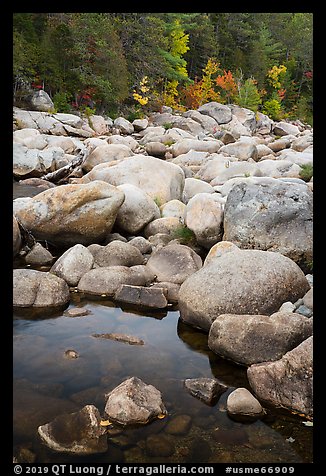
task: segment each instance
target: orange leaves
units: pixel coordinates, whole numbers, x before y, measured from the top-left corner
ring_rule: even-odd
[[[222,90],[221,94],[223,98],[227,100],[228,103],[237,93],[237,86],[234,78],[231,71],[226,72],[226,70],[224,70],[224,74],[222,75],[218,75],[215,81],[216,81],[216,85]]]

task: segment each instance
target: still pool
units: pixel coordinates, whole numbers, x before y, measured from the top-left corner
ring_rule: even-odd
[[[249,387],[246,375],[246,369],[219,358],[207,347],[207,335],[181,322],[178,310],[172,309],[165,313],[145,313],[141,315],[129,309],[123,310],[107,300],[89,300],[73,294],[69,308],[77,307],[89,310],[90,314],[79,317],[68,317],[61,312],[51,316],[30,313],[23,315],[14,314],[13,351],[13,395],[14,455],[24,455],[38,463],[226,463],[312,463],[312,426],[305,426],[305,420],[290,413],[269,409],[264,419],[251,424],[235,422],[228,417],[226,410],[226,398],[237,387]],[[136,376],[160,390],[168,413],[167,417],[140,427],[111,430],[108,436],[108,451],[103,454],[80,457],[52,451],[41,442],[37,432],[38,426],[51,421],[58,415],[77,411],[87,404],[94,404],[103,416],[106,394],[130,376]],[[213,377],[229,387],[213,407],[195,398],[186,391],[183,384],[185,378]],[[104,333],[128,334],[142,339],[145,345],[129,345],[128,343],[92,337]],[[168,431],[169,423],[179,415],[187,415],[187,421],[191,420],[191,426],[176,428],[177,433],[172,434]],[[79,354],[78,358],[68,359],[65,355],[66,350],[73,350]]]

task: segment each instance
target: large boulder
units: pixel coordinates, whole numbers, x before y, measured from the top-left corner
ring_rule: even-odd
[[[93,252],[94,256],[95,264],[101,267],[118,266],[127,266],[142,265],[144,262],[144,258],[142,254],[139,249],[135,247],[128,243],[123,242],[118,240],[114,240],[105,246],[99,246],[97,250]]]
[[[77,286],[78,283],[81,277],[92,268],[94,262],[94,258],[90,251],[84,246],[80,244],[76,244],[76,245],[64,252],[51,268],[50,272],[60,277],[66,281],[69,286]]]
[[[163,402],[161,392],[152,385],[148,385],[140,379],[136,377],[131,377],[123,382],[107,394],[107,399],[105,408],[105,412],[109,419],[122,425],[133,424],[145,424],[158,417],[165,416],[167,412]]]
[[[274,134],[281,136],[290,135],[295,135],[295,136],[299,135],[300,131],[298,127],[297,126],[290,123],[284,121],[280,121],[280,122],[275,123],[273,129]]]
[[[185,139],[180,140],[171,146],[171,151],[174,157],[176,157],[182,154],[185,154],[191,150],[202,152],[206,152],[210,154],[213,153],[218,152],[223,144],[222,142],[216,139],[207,140],[189,139],[185,138]]]
[[[119,117],[114,120],[114,126],[120,130],[122,134],[126,134],[128,135],[133,133],[134,131],[134,126],[126,119],[122,117]]]
[[[224,155],[220,154],[214,154],[210,156],[210,160],[205,161],[200,168],[197,173],[198,178],[204,181],[209,182],[216,178],[216,177],[230,166],[231,162],[237,160],[232,157],[228,157]]]
[[[284,354],[298,345],[312,334],[312,320],[296,313],[277,312],[270,316],[262,315],[244,315],[224,314],[219,316],[212,324],[210,328],[208,340],[208,345],[211,350],[222,357],[243,365],[250,365],[256,363],[268,361],[274,361],[280,359]]]
[[[312,261],[313,249],[312,250],[313,236],[313,195],[306,185],[285,182],[275,179],[269,179],[271,183],[262,184],[244,183],[234,186],[228,195],[224,211],[224,234],[223,239],[232,242],[241,248],[246,248],[276,251],[290,258],[302,266]]]
[[[185,178],[183,170],[178,166],[174,164],[166,162],[154,157],[137,154],[136,156],[125,159],[116,165],[110,166],[103,164],[96,166],[87,174],[83,178],[84,183],[95,180],[101,180],[116,186],[127,183],[138,187],[150,195],[154,200],[156,199],[163,203],[173,199],[181,199]]]
[[[105,144],[95,148],[86,159],[82,166],[83,169],[86,173],[93,169],[96,165],[122,159],[133,155],[133,153],[129,147],[123,144]]]
[[[238,160],[245,161],[252,157],[253,161],[258,159],[258,153],[256,145],[250,142],[243,140],[238,140],[238,141],[224,145],[220,148],[219,152],[228,155],[236,157]]]
[[[189,247],[179,244],[168,244],[168,245],[153,253],[149,259],[146,266],[157,276],[157,281],[162,282],[166,281],[179,284],[183,283],[185,279],[202,267],[202,261],[199,255]]]
[[[233,115],[239,120],[241,124],[247,128],[252,133],[256,131],[257,125],[256,113],[253,111],[249,109],[235,105],[231,105],[229,106],[231,110]]]
[[[70,298],[68,285],[64,280],[50,273],[29,269],[15,269],[13,272],[13,304],[14,308],[30,308],[28,307],[41,308],[45,307],[54,308],[59,308],[64,306],[68,303]]]
[[[70,453],[78,455],[86,455],[106,452],[108,448],[106,428],[101,425],[101,418],[98,409],[93,405],[87,405],[79,411],[74,413],[59,415],[52,421],[38,427],[38,433],[44,443],[50,448],[55,451],[66,453]]]
[[[125,199],[117,214],[116,223],[121,229],[131,234],[137,234],[149,223],[153,220],[160,218],[160,209],[154,201],[152,197],[138,187],[131,184],[127,183],[122,185],[118,185],[117,188],[123,192],[125,196]]]
[[[111,231],[119,208],[124,200],[124,193],[113,186],[100,180],[85,184],[62,185],[47,190],[24,202],[20,207],[16,209],[15,214],[24,227],[32,233],[36,239],[48,241],[58,245],[72,245],[79,243],[86,245],[103,239]]]
[[[223,232],[223,207],[224,205],[217,194],[205,193],[199,193],[190,199],[187,205],[186,222],[187,227],[195,234],[198,244],[208,249],[217,242],[221,240]]]
[[[273,362],[266,362],[250,366],[247,371],[247,376],[251,387],[258,398],[263,401],[273,406],[284,408],[297,413],[303,414],[309,418],[313,418],[313,337],[311,336],[295,348],[284,355],[280,360]]]
[[[219,128],[219,126],[216,121],[216,120],[209,116],[201,113],[199,111],[193,110],[189,110],[183,113],[183,117],[188,117],[199,123],[203,129],[205,133],[212,133],[212,134],[216,133]]]
[[[198,112],[202,114],[207,115],[215,119],[218,124],[224,124],[230,122],[232,118],[232,112],[230,108],[227,106],[213,101],[203,105],[198,108]]]
[[[310,286],[304,274],[295,262],[277,252],[254,250],[236,250],[223,254],[219,257],[212,260],[206,265],[187,279],[181,286],[179,293],[179,304],[181,320],[196,327],[208,331],[214,320],[222,314],[271,314],[277,311],[284,302],[289,301],[294,302],[307,292]]]
[[[195,178],[186,178],[185,180],[185,184],[183,192],[182,200],[186,205],[188,203],[190,199],[199,193],[214,193],[214,190],[212,186],[206,182],[202,180]]]

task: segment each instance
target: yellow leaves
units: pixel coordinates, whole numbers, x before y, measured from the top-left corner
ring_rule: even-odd
[[[100,422],[100,426],[101,426],[105,427],[110,426],[114,424],[108,420],[101,420]]]
[[[135,90],[133,90],[133,96],[134,100],[138,102],[142,106],[147,104],[149,100],[149,99],[146,95],[150,90],[149,86],[148,85],[148,77],[144,76],[141,80],[139,84],[139,89],[142,94],[139,93]]]
[[[286,66],[284,65],[280,65],[279,67],[275,65],[267,72],[267,79],[271,86],[275,88],[275,89],[279,89],[281,86],[281,82],[282,78],[286,72],[287,70]]]
[[[160,419],[164,419],[166,416],[166,414],[162,413],[158,415],[157,418]]]

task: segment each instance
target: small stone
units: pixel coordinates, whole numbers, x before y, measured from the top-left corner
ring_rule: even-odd
[[[237,388],[228,396],[227,403],[227,411],[229,416],[233,419],[239,421],[254,421],[260,418],[265,414],[264,410],[257,399],[245,388]]]
[[[31,250],[32,251],[29,251],[25,257],[25,260],[26,264],[35,265],[48,265],[52,264],[54,258],[53,257],[51,253],[39,243],[36,243]]]
[[[78,308],[76,307],[77,308],[72,308],[65,311],[64,314],[65,316],[70,317],[79,317],[91,314],[91,311],[87,309]]]
[[[188,433],[190,429],[192,423],[191,418],[190,416],[185,414],[186,415],[178,415],[170,420],[165,428],[165,432],[169,434],[176,435],[183,435]]]
[[[131,345],[144,345],[144,341],[136,336],[132,336],[124,334],[110,333],[105,333],[103,334],[92,334],[92,337],[98,338],[102,338],[127,343]]]
[[[304,315],[306,317],[311,317],[313,315],[313,311],[311,309],[304,305],[300,305],[296,310],[295,312],[298,314]]]
[[[72,349],[69,349],[64,352],[65,357],[71,359],[76,359],[80,356],[79,355],[76,351]]]
[[[225,392],[229,388],[220,383],[216,379],[204,378],[198,378],[196,379],[187,379],[184,381],[184,385],[191,395],[203,401],[207,404],[211,405],[216,403],[221,394]]]
[[[289,301],[284,303],[283,303],[279,309],[279,312],[283,312],[287,313],[294,312],[296,308],[294,304]]]

